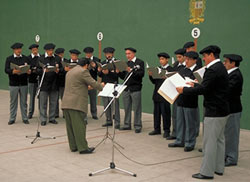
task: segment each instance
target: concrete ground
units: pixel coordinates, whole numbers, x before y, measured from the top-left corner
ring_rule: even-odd
[[[57,120],[60,124],[56,125],[49,124],[40,128],[41,136],[56,136],[56,139],[46,140],[40,140],[33,144],[29,143],[33,140],[25,138],[26,135],[32,135],[36,134],[38,113],[36,109],[34,118],[30,120],[30,124],[26,125],[22,123],[19,109],[16,124],[9,126],[7,124],[9,116],[9,92],[1,90],[0,95],[1,104],[0,105],[0,167],[0,182],[56,182],[105,181],[151,181],[159,182],[164,181],[170,182],[181,181],[200,181],[190,177],[195,173],[199,172],[202,157],[198,150],[201,146],[202,139],[199,137],[194,151],[187,153],[181,148],[174,149],[168,148],[168,144],[172,141],[167,141],[161,136],[148,136],[148,132],[152,130],[152,115],[148,114],[143,114],[143,128],[142,133],[136,135],[134,131],[117,131],[116,136],[116,141],[126,149],[118,149],[129,158],[138,162],[136,164],[126,158],[119,152],[115,150],[115,163],[117,167],[131,171],[137,174],[137,178],[115,171],[109,171],[90,177],[88,173],[104,168],[109,167],[112,152],[111,147],[111,142],[107,141],[96,149],[95,154],[85,155],[70,152],[67,139],[64,119],[61,117]],[[240,153],[238,166],[226,168],[223,176],[215,176],[214,181],[238,182],[245,181],[250,181],[250,152],[245,150],[250,150],[250,132],[245,130],[241,130],[240,145]],[[104,121],[104,117],[98,121],[92,120],[89,114],[87,133],[87,138],[90,146],[94,146],[103,139],[106,129],[101,127]],[[103,107],[98,107],[99,114],[103,111]],[[121,119],[125,115],[121,110]]]

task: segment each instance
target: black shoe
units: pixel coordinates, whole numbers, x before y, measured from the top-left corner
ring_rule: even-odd
[[[195,147],[185,147],[184,150],[185,152],[189,152],[195,149],[193,148]]]
[[[199,152],[203,152],[201,147],[200,149],[198,149]]]
[[[103,124],[102,127],[113,126],[112,123],[105,123],[107,124]]]
[[[212,179],[215,177],[205,176],[199,173],[196,174],[192,175],[193,178],[202,179]]]
[[[55,118],[59,118],[58,114],[56,117],[55,115]]]
[[[78,152],[81,154],[87,154],[94,153],[92,152],[96,149],[93,147],[91,148],[89,148],[83,151]]]
[[[23,120],[23,123],[26,124],[30,124],[28,120]]]
[[[149,132],[149,135],[160,135],[162,133],[159,131],[152,130],[154,131]]]
[[[237,163],[233,163],[228,161],[225,162],[225,167],[236,166],[237,166]]]
[[[11,125],[15,123],[15,121],[10,121],[9,120],[8,125]]]
[[[121,128],[119,129],[121,130],[131,130],[131,127],[123,127]]]
[[[141,129],[135,129],[135,133],[141,133]]]
[[[163,137],[164,138],[166,138],[170,136],[171,135],[167,132],[164,132]]]
[[[75,149],[73,150],[70,151],[72,152],[77,152],[79,150]]]
[[[223,173],[215,172],[216,175],[223,176]]]
[[[97,116],[93,116],[91,117],[95,120],[98,120],[98,117]]]
[[[28,119],[32,119],[33,116],[32,115],[28,115]]]
[[[172,148],[177,147],[184,147],[184,144],[181,144],[172,143],[168,144],[168,147]]]
[[[49,121],[49,123],[53,124],[57,124],[59,123],[55,120],[51,120],[53,121]]]
[[[42,121],[41,124],[41,126],[44,126],[48,123],[46,121]]]
[[[116,125],[115,128],[116,129],[120,129],[120,125]]]
[[[174,136],[170,136],[165,139],[169,140],[175,140],[177,138]]]

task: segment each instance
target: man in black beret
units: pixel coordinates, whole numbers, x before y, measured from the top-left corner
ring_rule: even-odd
[[[90,47],[87,47],[83,49],[83,51],[85,54],[85,58],[86,58],[90,59],[90,63],[89,70],[91,77],[97,81],[98,69],[97,62],[101,63],[100,59],[94,56],[93,57],[94,48]],[[91,114],[93,119],[97,120],[98,119],[97,114],[97,108],[96,104],[97,92],[95,89],[91,89],[90,86],[88,92],[90,103],[90,108]]]
[[[243,77],[239,68],[242,58],[240,55],[232,54],[225,54],[224,57],[224,65],[227,70],[229,77],[229,103],[230,113],[225,129],[225,165],[226,167],[231,166],[236,166],[238,162],[239,137],[240,135],[240,121],[242,110],[241,98],[243,85]]]
[[[186,50],[182,48],[178,49],[173,53],[177,56],[176,57],[177,61],[174,63],[173,67],[173,71],[175,72],[179,72],[183,69],[184,69],[186,65],[184,55],[186,52]],[[165,138],[168,140],[172,140],[176,139],[176,126],[177,110],[177,103],[178,97],[174,103],[173,102],[172,109],[172,133],[169,137]]]
[[[215,174],[222,176],[224,172],[225,156],[225,144],[224,131],[226,123],[228,118],[229,112],[228,94],[229,88],[229,82],[228,75],[227,71],[222,63],[219,58],[220,53],[221,51],[219,47],[215,45],[211,45],[201,50],[200,53],[203,57],[206,67],[202,83],[200,84],[188,83],[192,86],[190,88],[186,87],[178,87],[177,91],[181,94],[189,96],[190,95],[204,95],[204,105],[205,109],[204,128],[203,150],[204,155],[200,171],[200,173],[195,174],[191,177],[201,179],[213,179]]]
[[[36,92],[38,85],[38,77],[37,73],[38,59],[40,57],[39,50],[38,52],[39,45],[37,44],[33,44],[28,48],[31,50],[31,54],[28,56],[31,72],[31,73],[28,77],[28,85],[30,97],[29,108],[28,114],[28,118],[31,119],[33,116],[35,108],[35,100]]]
[[[127,71],[121,72],[120,73],[118,69],[116,71],[121,79],[125,79],[127,74],[128,74],[132,71],[134,72],[126,84],[128,86],[127,87],[123,93],[123,100],[125,113],[124,122],[124,126],[120,129],[123,130],[131,130],[131,117],[132,107],[134,111],[134,125],[135,133],[141,133],[142,127],[142,122],[141,118],[142,114],[142,108],[141,97],[142,83],[144,75],[144,62],[140,59],[136,57],[136,49],[129,47],[125,49],[125,53],[128,60],[127,65],[129,66],[128,67]]]
[[[11,66],[11,63],[19,66],[28,65],[29,61],[27,57],[23,55],[22,54],[22,50],[23,44],[21,43],[16,43],[11,46],[13,50],[13,55],[10,56],[6,58],[5,67],[5,73],[8,74],[9,78],[10,101],[10,116],[8,124],[11,125],[15,123],[18,105],[18,95],[20,98],[20,106],[22,118],[24,124],[29,124],[28,118],[27,115],[27,104],[28,84],[28,76],[31,72],[31,70],[28,70],[27,73],[21,74],[21,71]]]
[[[165,138],[169,137],[170,133],[171,119],[171,111],[169,102],[168,102],[157,92],[162,84],[165,80],[165,78],[159,79],[154,79],[152,76],[152,72],[148,72],[150,81],[155,85],[155,86],[153,94],[154,110],[153,112],[154,116],[154,130],[149,133],[149,135],[154,135],[161,134],[161,116],[163,120],[163,128],[164,132],[163,137]],[[159,68],[168,72],[172,72],[173,70],[173,68],[168,64],[169,58],[170,58],[168,54],[164,52],[160,53],[156,55],[158,56],[160,65]]]
[[[59,118],[59,99],[63,100],[62,99],[64,93],[65,83],[65,78],[66,72],[62,69],[63,70],[58,73],[58,87],[59,85],[58,98],[57,102],[55,118]],[[63,62],[67,62],[68,64],[68,61],[65,57],[64,59],[64,55],[65,49],[63,48],[57,48],[55,51],[55,56],[59,59],[61,64],[63,64]]]
[[[196,143],[197,129],[196,125],[201,121],[199,121],[198,102],[198,95],[193,95],[189,96],[181,94],[180,94],[178,98],[177,105],[176,129],[176,133],[177,133],[175,142],[168,145],[170,147],[185,147],[183,151],[188,152],[194,150],[195,145]],[[193,80],[195,80],[195,75],[194,77],[193,72],[199,69],[199,68],[196,63],[199,56],[197,52],[192,51],[184,53],[186,66],[184,69],[180,70],[179,74],[184,78],[188,77],[189,78]]]
[[[195,43],[191,41],[186,43],[185,43],[183,47],[186,51],[186,52],[195,51]],[[196,63],[199,69],[200,68],[202,67],[202,61],[200,57],[199,56]]]
[[[112,126],[112,111],[115,107],[115,117],[114,115],[115,123],[115,128],[118,129],[120,128],[120,115],[119,102],[119,98],[118,98],[116,99],[115,100],[115,104],[111,105],[106,111],[106,123],[102,126],[104,127],[108,126]],[[104,69],[100,67],[98,67],[98,75],[102,80],[100,81],[104,84],[110,83],[117,84],[119,83],[118,79],[119,79],[118,75],[115,71],[114,69],[110,69],[106,68]],[[103,66],[105,64],[111,63],[114,66],[113,62],[116,60],[114,56],[115,49],[111,47],[107,47],[103,50],[106,60],[102,61]],[[107,97],[102,97],[104,108],[105,108],[112,99],[113,98]],[[112,106],[115,105],[114,107]]]
[[[45,71],[45,74],[42,85],[41,84],[41,89],[39,97],[40,113],[40,117],[41,125],[44,126],[47,124],[47,118],[49,121],[49,123],[56,124],[58,123],[55,119],[56,109],[58,97],[58,75],[59,71],[62,71],[62,67],[60,63],[60,59],[53,54],[55,46],[53,43],[49,43],[44,46],[45,54],[38,58],[39,65],[37,71],[40,77],[40,82],[44,71]],[[47,117],[47,108],[48,98],[49,100],[49,117]]]

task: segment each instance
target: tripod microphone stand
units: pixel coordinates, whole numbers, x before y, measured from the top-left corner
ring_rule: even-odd
[[[115,148],[116,150],[118,145],[120,147],[123,149],[125,148],[123,147],[115,141],[115,119],[114,110],[116,109],[113,109],[112,112],[113,120],[112,118],[113,128],[113,136],[111,136],[108,130],[108,125],[107,128],[106,133],[104,137],[96,146],[97,147],[108,139],[110,139],[112,143],[112,161],[110,162],[110,166],[106,168],[93,172],[89,173],[89,176],[92,176],[96,174],[104,172],[110,170],[116,170],[130,175],[135,177],[137,176],[136,174],[126,170],[116,167],[114,160]],[[117,84],[114,85],[114,88],[113,95],[112,99],[106,107],[100,117],[101,118],[105,112],[111,105],[112,104],[116,102],[115,100],[117,97],[118,99],[121,94],[122,90],[121,89],[126,86],[125,85],[134,72],[132,70],[126,77],[124,83],[123,83],[118,91],[116,90]]]
[[[43,83],[46,71],[46,65],[43,69],[43,72],[40,83],[39,82],[39,75],[38,78],[38,88],[36,93],[36,97],[38,101],[39,111],[38,109],[39,115],[37,118],[37,120],[38,122],[36,135],[32,136],[26,136],[26,138],[30,138],[34,140],[30,143],[33,144],[40,139],[56,139],[56,137],[42,137],[40,133],[40,122],[41,124],[40,117],[40,111],[39,113],[40,108],[39,99],[41,87]]]

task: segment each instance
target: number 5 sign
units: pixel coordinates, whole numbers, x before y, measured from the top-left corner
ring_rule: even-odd
[[[197,39],[200,35],[200,29],[196,27],[197,28],[193,28],[191,32],[191,34],[194,39]]]

